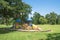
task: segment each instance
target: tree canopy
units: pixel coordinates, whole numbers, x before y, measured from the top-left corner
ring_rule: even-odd
[[[24,2],[21,1],[23,0],[0,0],[0,15],[2,15],[2,17],[6,19],[6,24],[8,20],[8,18],[16,18],[18,15],[21,19],[22,21],[24,19],[29,16],[27,15],[32,11],[31,6],[27,4]],[[22,15],[23,19],[21,17]]]
[[[60,24],[60,15],[56,15],[58,14],[54,12],[50,12],[50,13],[45,15],[45,16],[40,15],[40,13],[35,12],[32,18],[33,19],[33,23],[36,24]]]

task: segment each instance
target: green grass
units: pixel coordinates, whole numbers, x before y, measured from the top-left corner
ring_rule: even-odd
[[[7,25],[9,26],[5,25],[1,24],[3,25],[0,25],[0,29],[1,28],[11,27],[13,25]]]
[[[60,25],[37,25],[40,27],[44,30],[51,30],[51,33],[60,33]]]
[[[49,40],[49,36],[51,38],[51,37],[54,38],[54,40],[56,39],[53,37],[52,36],[54,36],[54,35],[57,37],[56,35],[58,34],[59,35],[60,34],[60,25],[37,25],[42,28],[43,30],[47,30],[50,29],[51,30],[51,32],[19,32],[19,31],[10,31],[10,32],[6,32],[4,33],[4,30],[3,33],[0,32],[0,40],[46,40],[47,39]],[[4,28],[4,27],[9,27],[4,25],[0,25],[0,28],[2,28],[3,27]],[[0,31],[2,31],[1,29]],[[50,34],[52,34],[50,35]],[[51,36],[51,35],[53,35]],[[50,35],[50,36],[49,35]],[[60,37],[59,38],[60,38]],[[58,40],[59,40],[59,39]]]

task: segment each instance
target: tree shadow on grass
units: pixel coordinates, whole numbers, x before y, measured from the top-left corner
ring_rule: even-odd
[[[60,40],[60,33],[55,33],[53,34],[49,34],[47,35],[47,39],[45,40]]]
[[[16,31],[17,30],[11,30],[11,28],[7,27],[9,28],[0,28],[0,34],[3,34]]]

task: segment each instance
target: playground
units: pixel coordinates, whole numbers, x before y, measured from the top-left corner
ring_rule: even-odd
[[[24,23],[22,19],[21,21],[21,19],[17,17],[14,24],[10,29],[11,31],[11,29],[14,30],[26,31],[43,31],[41,30],[43,29],[38,26],[34,24],[32,24],[32,19],[30,18],[26,19],[26,21]],[[48,29],[48,31],[49,31],[49,30]]]
[[[27,32],[23,32],[17,31],[5,30],[1,29],[2,28],[9,28],[13,25],[8,26],[4,25],[0,25],[0,36],[0,40],[47,40],[45,39],[49,40],[50,38],[50,40],[54,39],[55,40],[55,39],[60,40],[60,35],[59,37],[60,33],[60,30],[59,32],[60,28],[60,25],[36,25],[42,28],[44,30],[52,29],[51,30],[53,31],[49,32],[29,32],[31,31]],[[58,37],[58,38],[57,39],[57,37]]]

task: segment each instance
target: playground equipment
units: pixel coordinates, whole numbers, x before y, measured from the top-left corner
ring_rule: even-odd
[[[25,29],[26,30],[43,30],[41,28],[33,24],[32,26],[28,26],[30,25],[26,23],[27,24],[23,24],[23,26]]]
[[[20,18],[16,19],[15,23],[15,27],[16,29],[20,28],[20,24],[21,20],[19,19]]]
[[[31,19],[28,19],[26,20],[26,23],[23,23],[22,26],[20,25],[21,21],[20,18],[17,18],[15,23],[15,29],[19,30],[19,31],[42,31],[42,32],[48,32],[52,30],[46,30],[46,31],[43,31],[42,28],[38,27],[37,25],[32,24],[32,20]],[[21,28],[20,28],[21,27]]]
[[[29,30],[40,30],[42,28],[37,27],[37,26],[32,24],[32,19],[27,19],[25,24],[24,22],[22,25],[23,26],[20,26],[21,21],[20,18],[18,18],[16,19],[15,28],[18,29],[21,27],[22,28],[20,29]]]

